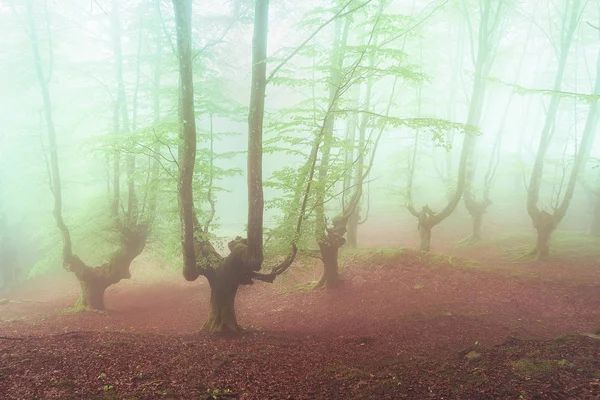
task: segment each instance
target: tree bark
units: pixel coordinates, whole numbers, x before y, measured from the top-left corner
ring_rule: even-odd
[[[469,239],[473,242],[477,242],[481,240],[482,238],[482,226],[483,216],[485,212],[485,211],[480,210],[476,210],[478,211],[472,215],[472,232],[471,239]]]
[[[181,124],[179,152],[178,206],[182,232],[181,238],[184,262],[183,273],[185,280],[192,281],[197,279],[199,274],[196,262],[196,257],[194,243],[194,205],[192,184],[194,171],[196,152],[196,132],[194,102],[194,92],[191,31],[192,9],[192,0],[173,0],[177,35],[177,44],[179,67],[179,119]]]
[[[534,228],[536,229],[537,235],[536,245],[529,255],[541,260],[548,258],[549,254],[551,237],[556,228],[557,224],[553,215],[547,212],[541,212],[538,217],[534,221]]]
[[[476,59],[473,60],[475,64],[475,75],[467,121],[467,125],[480,126],[486,91],[486,81],[494,59],[498,43],[500,39],[501,21],[506,8],[502,1],[498,1],[495,9],[492,2],[484,2],[481,10]],[[473,220],[473,226],[478,228],[479,232],[473,231],[471,236],[467,240],[471,242],[480,240],[481,234],[481,221],[489,202],[486,195],[482,201],[477,201],[472,194],[472,186],[475,174],[474,167],[474,153],[476,140],[475,137],[469,151],[465,188],[464,202]],[[488,195],[490,182],[486,173],[485,191]],[[498,136],[495,146],[500,144],[500,137]]]
[[[76,309],[88,309],[102,311],[106,309],[104,301],[104,295],[107,288],[106,284],[97,279],[91,278],[86,280],[80,280],[80,297],[75,306]]]
[[[242,329],[237,322],[235,307],[235,299],[237,291],[239,285],[227,277],[223,276],[209,280],[211,291],[209,314],[201,330],[212,333],[231,332],[236,332]]]
[[[248,237],[248,260],[253,270],[260,270],[263,260],[263,220],[264,206],[262,172],[262,148],[263,126],[266,86],[266,65],[268,30],[269,0],[256,0],[255,7],[255,15],[252,48],[252,80],[250,106],[248,121],[249,132],[248,137],[247,183],[248,187],[248,223],[247,227]]]
[[[564,218],[566,214],[573,196],[579,174],[588,158],[594,142],[598,120],[597,116],[599,105],[597,98],[591,103],[582,137],[574,159],[564,196],[559,206],[555,208],[552,214],[538,209],[539,190],[542,178],[544,159],[552,137],[551,130],[555,120],[559,102],[559,96],[553,96],[542,135],[531,179],[528,195],[528,211],[538,235],[536,246],[532,252],[542,259],[549,255],[549,242],[552,233]],[[560,63],[554,90],[560,90],[570,45],[576,28],[581,17],[580,0],[574,0],[571,11],[569,27],[566,31],[566,37],[562,38],[560,54]],[[595,95],[600,95],[600,52],[598,52],[594,90]]]
[[[430,247],[432,234],[432,227],[427,224],[423,223],[420,223],[418,228],[420,240],[419,246],[419,250],[422,251],[428,252],[430,251]]]
[[[323,275],[314,287],[314,289],[329,289],[335,286],[339,281],[339,269],[338,260],[339,246],[335,244],[332,245],[328,243],[320,243],[319,245],[323,267]]]
[[[536,223],[541,217],[541,212],[538,207],[539,192],[543,174],[544,164],[545,157],[551,140],[551,133],[554,126],[560,100],[559,96],[554,95],[551,99],[546,116],[540,137],[540,140],[530,180],[527,196],[527,210],[535,227]],[[569,52],[573,39],[574,32],[578,24],[581,0],[575,0],[570,8],[570,15],[564,15],[563,18],[569,18],[568,23],[565,19],[563,33],[559,46],[559,63],[553,86],[553,91],[557,92],[561,91],[563,78],[566,68]]]
[[[347,233],[346,238],[347,236],[347,243],[350,248],[358,248],[358,228],[360,215],[356,209],[355,211],[350,217],[348,221]],[[358,210],[361,207],[357,207]]]

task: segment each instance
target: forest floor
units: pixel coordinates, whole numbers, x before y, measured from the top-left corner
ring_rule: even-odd
[[[133,267],[134,278],[110,288],[106,293],[107,313],[78,313],[64,312],[77,299],[78,287],[66,274],[55,279],[41,278],[1,295],[9,301],[0,307],[0,397],[4,399],[213,399],[600,399],[600,337],[594,334],[600,326],[600,258],[584,254],[578,258],[561,254],[543,264],[512,259],[501,243],[521,244],[523,239],[507,238],[478,246],[442,249],[451,256],[403,250],[346,251],[342,259],[343,284],[331,291],[312,291],[309,284],[319,277],[319,267],[302,263],[273,285],[259,283],[241,288],[237,301],[238,320],[248,330],[237,336],[213,336],[197,332],[207,314],[209,291],[207,281],[187,282],[177,274],[163,271],[140,259]]]

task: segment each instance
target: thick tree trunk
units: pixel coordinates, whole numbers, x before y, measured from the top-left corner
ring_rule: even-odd
[[[419,250],[427,252],[430,251],[430,246],[432,233],[432,227],[426,224],[420,224],[418,229],[419,231],[420,242],[419,246]]]
[[[470,237],[471,242],[477,242],[481,240],[482,238],[482,226],[484,211],[478,211],[473,215],[472,216],[472,232],[471,239]]]
[[[528,254],[531,256],[541,260],[548,258],[550,249],[550,239],[557,226],[556,220],[552,214],[546,212],[542,212],[534,219],[534,227],[537,233],[536,247]]]
[[[211,290],[210,309],[208,317],[201,330],[212,333],[229,332],[236,332],[242,330],[237,322],[235,308],[235,299],[237,291],[239,285],[224,277],[220,277],[213,279],[210,283]]]
[[[105,309],[104,296],[107,286],[105,283],[97,279],[91,278],[93,279],[80,280],[80,297],[74,309],[80,309],[104,311]]]
[[[328,243],[323,243],[319,245],[321,253],[324,271],[321,278],[314,287],[314,289],[318,289],[323,288],[328,289],[334,287],[339,281],[339,272],[338,259],[339,247],[336,245],[331,245]]]
[[[532,253],[532,255],[541,260],[548,258],[549,254],[550,246],[550,241],[553,231],[554,233],[554,228],[549,228],[548,227],[537,230],[537,238],[536,245]]]
[[[487,194],[484,195],[484,200],[477,202],[473,197],[470,192],[466,192],[464,196],[464,202],[470,214],[472,222],[472,234],[458,243],[464,244],[470,244],[479,242],[482,238],[482,227],[484,214],[491,203],[487,198]]]

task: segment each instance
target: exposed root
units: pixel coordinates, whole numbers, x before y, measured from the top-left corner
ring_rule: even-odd
[[[87,306],[85,306],[78,301],[73,307],[67,308],[63,310],[63,313],[68,314],[73,313],[77,313],[90,312],[104,315],[108,315],[109,310],[105,308],[106,309],[98,309]]]
[[[342,281],[339,277],[334,280],[328,279],[324,277],[323,277],[311,288],[314,290],[327,290],[339,287],[342,282]]]
[[[543,261],[549,258],[549,255],[546,253],[540,252],[537,247],[534,247],[533,249],[522,254],[517,257],[517,260],[526,261]]]

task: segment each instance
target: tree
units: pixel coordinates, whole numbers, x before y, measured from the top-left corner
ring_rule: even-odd
[[[486,90],[486,85],[496,54],[500,38],[505,29],[506,15],[509,0],[500,0],[496,1],[486,0],[479,3],[479,23],[476,46],[474,42],[475,33],[470,20],[469,11],[464,1],[465,13],[468,22],[473,58],[475,69],[474,78],[467,121],[468,125],[476,126],[480,125]],[[473,192],[473,181],[475,173],[473,165],[474,153],[476,144],[474,139],[469,150],[471,154],[468,156],[471,161],[467,172],[464,195],[464,203],[473,221],[473,229],[468,241],[479,241],[481,237],[481,227],[484,214],[491,203],[489,196],[489,192],[493,178],[494,167],[492,163],[486,174],[484,185],[484,195],[482,201],[477,201]],[[498,152],[502,133],[498,133],[495,141],[491,159],[493,160]]]
[[[239,237],[229,242],[229,255],[223,258],[214,248],[195,214],[192,185],[192,179],[196,154],[196,137],[192,61],[191,21],[192,5],[191,0],[173,0],[175,12],[180,81],[180,113],[181,132],[179,152],[179,174],[178,191],[184,261],[183,275],[185,279],[193,281],[201,275],[207,278],[211,289],[210,312],[202,329],[209,332],[237,331],[241,329],[237,322],[235,310],[235,297],[239,286],[252,284],[254,279],[270,282],[289,268],[297,254],[297,243],[306,211],[317,160],[317,150],[310,156],[308,174],[300,208],[297,212],[296,229],[292,239],[290,252],[284,260],[265,274],[259,272],[264,258],[262,251],[262,206],[262,129],[264,114],[264,97],[266,85],[270,78],[266,78],[266,58],[269,0],[257,0],[255,6],[251,98],[248,122],[249,136],[248,147],[248,177],[249,207],[248,240]],[[298,51],[294,51],[275,68],[270,76],[274,76]],[[332,18],[314,32],[320,31],[322,27],[336,18]]]
[[[50,83],[52,67],[52,56],[45,73],[43,62],[39,48],[39,42],[34,13],[33,0],[28,0],[26,4],[28,19],[28,33],[30,38],[37,80],[40,87],[43,103],[45,121],[50,149],[50,165],[51,189],[54,199],[54,216],[57,226],[61,232],[63,245],[62,252],[63,265],[68,271],[73,272],[79,281],[81,290],[77,308],[84,309],[105,310],[104,293],[107,287],[120,281],[131,277],[129,269],[131,263],[144,249],[149,229],[149,224],[145,220],[117,217],[114,223],[120,239],[119,248],[113,252],[106,263],[96,267],[87,266],[72,250],[71,235],[62,215],[62,190],[58,151],[57,131],[54,124],[53,111],[50,90]],[[47,39],[51,40],[49,33]]]
[[[180,108],[181,136],[179,151],[179,181],[178,185],[179,209],[182,231],[182,245],[184,257],[184,266],[183,273],[186,280],[193,281],[201,275],[206,277],[211,288],[210,311],[202,330],[214,332],[237,331],[241,329],[237,322],[235,310],[235,297],[239,286],[252,284],[254,278],[270,281],[274,279],[276,272],[265,276],[257,274],[262,264],[262,196],[261,163],[262,114],[264,111],[265,67],[268,13],[269,0],[257,0],[255,11],[252,100],[249,119],[249,161],[249,205],[260,207],[258,211],[250,209],[248,214],[254,224],[249,225],[249,235],[254,241],[238,238],[229,243],[230,254],[224,258],[215,250],[203,231],[195,214],[193,197],[192,182],[196,152],[196,130],[194,104],[194,87],[193,83],[191,26],[192,6],[191,0],[173,0],[177,31],[177,44],[180,79]],[[293,255],[286,267],[293,261]]]
[[[560,93],[565,72],[570,48],[573,42],[575,31],[581,18],[585,5],[581,0],[564,1],[565,8],[561,16],[561,24],[560,35],[555,47],[558,64],[551,96],[544,123],[540,136],[539,143],[527,193],[527,210],[537,234],[536,245],[528,255],[540,259],[548,257],[551,235],[564,217],[567,211],[574,191],[575,181],[571,182],[578,174],[586,147],[591,145],[594,131],[588,131],[587,122],[582,141],[574,164],[571,171],[571,177],[567,186],[562,202],[551,212],[539,208],[538,202],[544,167],[544,162],[554,131],[556,116],[561,98]],[[590,120],[590,130],[592,124]]]

